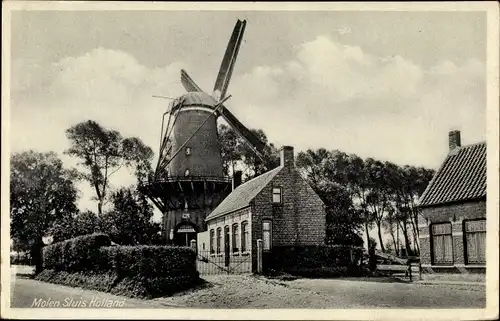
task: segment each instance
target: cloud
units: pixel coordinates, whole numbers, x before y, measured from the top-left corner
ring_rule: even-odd
[[[296,50],[293,58],[280,64],[258,67],[243,76],[234,78],[232,86],[234,94],[232,105],[235,114],[251,127],[263,127],[272,142],[295,145],[299,149],[325,147],[393,161],[402,164],[422,165],[436,168],[446,154],[447,132],[452,128],[462,129],[464,143],[480,141],[485,138],[485,67],[482,62],[472,59],[459,64],[446,60],[431,68],[425,68],[401,56],[382,57],[366,52],[362,48],[338,43],[326,36],[320,36],[313,40],[302,44]]]
[[[106,127],[118,130],[125,136],[138,136],[155,151],[158,147],[161,124],[161,116],[168,107],[168,100],[152,98],[152,95],[177,96],[184,92],[179,79],[179,69],[187,67],[182,62],[174,62],[161,68],[148,68],[141,64],[132,56],[124,52],[99,48],[79,57],[68,57],[44,67],[37,65],[34,61],[18,60],[13,62],[11,117],[11,129],[10,136],[12,152],[30,149],[42,151],[55,151],[60,155],[68,166],[75,166],[77,161],[62,154],[64,150],[70,146],[65,135],[65,130],[76,123],[90,119],[97,121]],[[121,170],[113,176],[111,183],[115,186],[132,184],[135,180],[127,170]],[[83,195],[80,205],[84,208],[96,208],[90,201],[90,196],[94,193],[87,183],[81,183],[80,187]]]
[[[297,150],[323,147],[400,163],[437,167],[446,154],[447,133],[450,128],[457,128],[463,131],[462,138],[465,143],[483,140],[485,133],[485,65],[480,61],[472,59],[461,63],[446,60],[430,68],[425,68],[402,56],[381,57],[357,47],[339,43],[326,36],[319,36],[311,41],[298,45],[292,57],[277,64],[256,66],[247,73],[233,75],[229,91],[234,97],[225,104],[249,128],[262,128],[276,145],[294,145]],[[69,146],[64,131],[72,125],[90,118],[109,128],[117,129],[125,136],[138,136],[156,152],[159,144],[161,116],[168,107],[168,100],[151,98],[153,94],[174,97],[184,93],[179,78],[180,69],[193,67],[179,61],[158,68],[148,67],[139,62],[131,55],[122,51],[98,48],[80,56],[65,58],[49,65],[29,60],[15,60],[12,65],[11,144],[13,152],[25,149],[52,150],[61,154]],[[120,171],[112,181],[116,185],[132,183],[133,179],[126,171]],[[213,75],[198,73],[195,80],[203,87],[213,82]],[[84,185],[81,206],[94,207],[88,200],[92,192],[89,186]],[[63,156],[67,164],[74,165],[75,161]]]

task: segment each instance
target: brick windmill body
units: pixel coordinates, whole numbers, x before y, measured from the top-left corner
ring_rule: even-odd
[[[196,233],[206,230],[205,218],[232,190],[231,179],[223,174],[221,147],[217,131],[217,119],[220,115],[248,144],[260,158],[266,145],[239,121],[223,104],[227,100],[226,93],[247,22],[238,20],[232,34],[217,77],[212,95],[205,92],[193,81],[185,71],[181,69],[181,81],[188,93],[173,100],[163,118],[159,157],[154,176],[149,182],[142,184],[141,191],[147,195],[163,214],[163,235],[167,244],[188,245],[191,240],[196,238]],[[165,127],[165,118],[168,113],[168,120]]]

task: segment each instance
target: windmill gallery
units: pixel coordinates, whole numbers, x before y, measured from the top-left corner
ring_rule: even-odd
[[[245,254],[252,258],[252,251],[256,249],[257,240],[262,238],[264,251],[270,252],[273,246],[312,245],[323,244],[325,231],[325,215],[323,203],[294,167],[293,147],[287,146],[281,147],[281,165],[241,185],[241,172],[235,171],[232,178],[224,176],[220,144],[217,131],[217,118],[222,117],[260,159],[267,146],[223,105],[230,97],[226,94],[247,22],[238,20],[231,36],[211,95],[203,91],[185,71],[181,69],[181,81],[187,93],[171,101],[168,111],[164,114],[158,163],[153,178],[141,186],[142,192],[147,195],[163,214],[163,237],[167,244],[187,246],[198,237],[198,246],[202,251],[208,246],[211,253],[230,252],[234,254]]]

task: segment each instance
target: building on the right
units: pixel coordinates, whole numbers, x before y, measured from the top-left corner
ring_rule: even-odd
[[[429,273],[484,273],[486,268],[486,141],[461,147],[460,131],[449,131],[449,151],[443,163],[437,171],[419,200],[420,213],[419,220],[420,260],[423,271]]]

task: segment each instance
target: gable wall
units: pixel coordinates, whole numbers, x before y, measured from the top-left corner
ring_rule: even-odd
[[[319,197],[301,176],[295,168],[291,167],[284,167],[272,180],[257,196],[253,201],[253,221],[252,219],[253,242],[256,247],[256,240],[262,237],[262,219],[272,219],[272,246],[315,245],[324,244],[326,229],[326,217],[323,204]],[[282,206],[273,206],[272,201],[272,191],[273,187],[281,187],[282,191]]]

